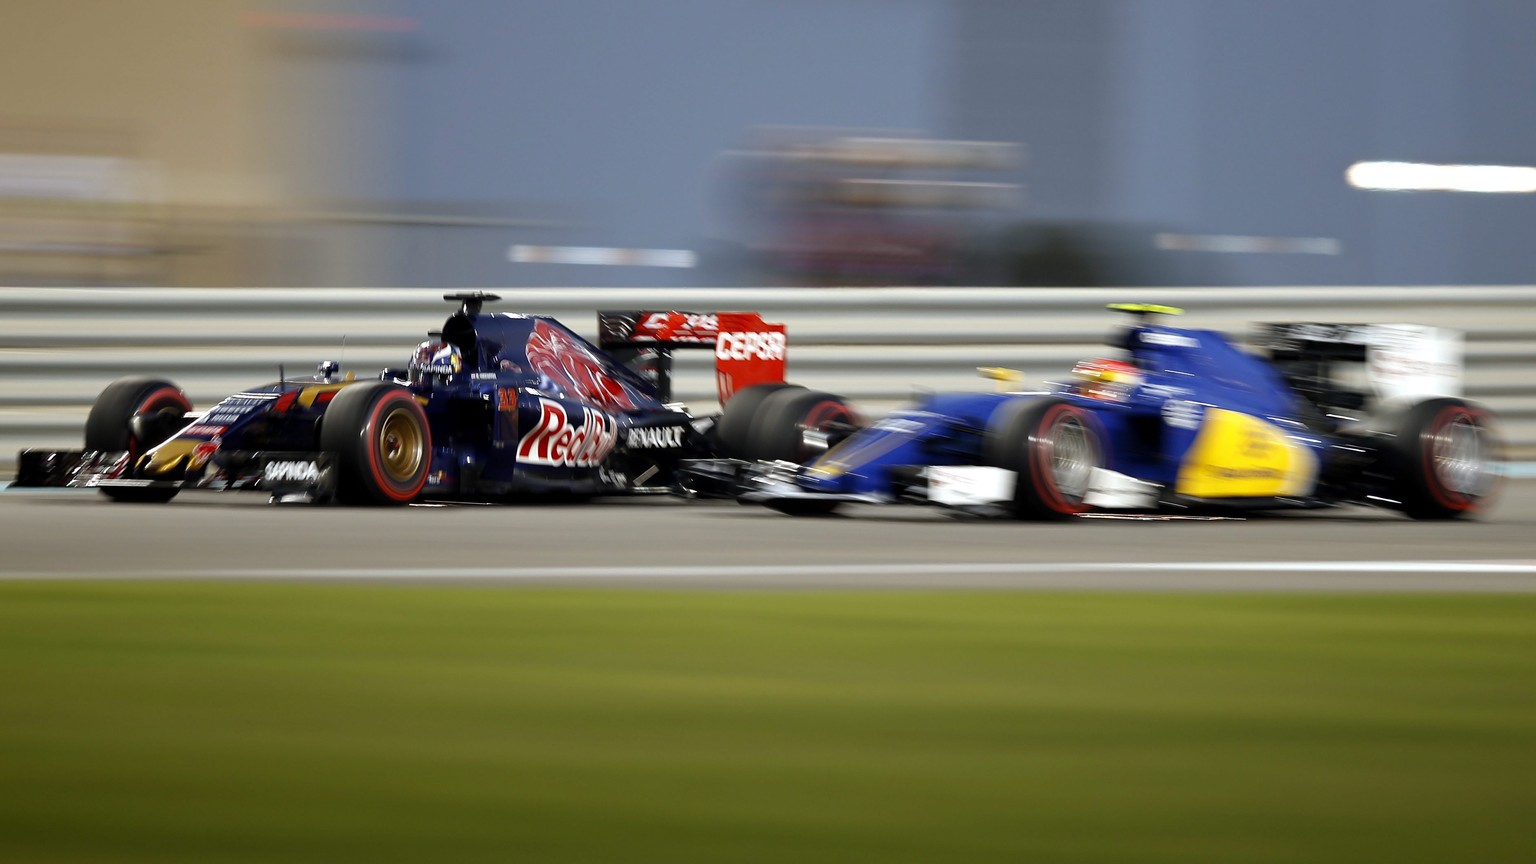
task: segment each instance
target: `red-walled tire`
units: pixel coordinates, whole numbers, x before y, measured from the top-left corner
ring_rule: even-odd
[[[324,416],[320,432],[320,449],[334,455],[337,471],[336,500],[348,504],[404,505],[418,496],[425,485],[430,466],[432,447],[430,428],[422,406],[411,391],[389,382],[374,382],[346,387],[333,399]]]
[[[1013,400],[999,407],[989,423],[984,444],[984,458],[987,464],[1017,472],[1015,494],[1011,509],[1017,519],[1063,519],[1090,509],[1084,500],[1093,469],[1107,466],[1107,443],[1102,427],[1091,413],[1065,400],[1047,398]]]
[[[1502,458],[1502,443],[1488,410],[1456,398],[1436,398],[1412,406],[1399,419],[1389,450],[1393,459],[1397,495],[1402,511],[1414,519],[1451,519],[1474,515],[1488,508],[1503,484],[1498,468]]]
[[[95,451],[128,452],[130,469],[144,453],[167,439],[185,425],[184,415],[192,410],[191,402],[180,388],[164,380],[142,377],[132,377],[118,380],[107,386],[93,403],[85,424],[85,449]],[[174,497],[178,490],[174,488],[101,487],[102,493],[113,500],[137,503],[164,503]]]
[[[845,399],[828,393],[800,388],[780,390],[769,395],[759,407],[748,439],[751,458],[766,461],[780,460],[801,463],[815,457],[820,452],[811,447],[806,439],[806,433],[858,428],[864,422]]]

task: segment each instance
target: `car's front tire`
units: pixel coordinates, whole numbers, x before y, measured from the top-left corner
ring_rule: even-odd
[[[320,429],[320,449],[333,455],[336,463],[336,497],[341,503],[396,505],[406,504],[418,496],[426,484],[432,449],[430,428],[423,408],[411,391],[389,382],[371,382],[345,387],[331,402]]]
[[[1093,469],[1107,466],[1107,442],[1101,426],[1089,411],[1059,398],[1011,400],[997,409],[989,423],[984,440],[984,459],[987,464],[1016,472],[1015,494],[1010,510],[1019,519],[1063,519],[1090,509],[1085,502]]]
[[[185,425],[185,415],[192,410],[191,402],[181,389],[168,381],[144,377],[118,379],[103,390],[93,404],[85,423],[85,450],[128,453],[129,471],[133,469],[141,455],[169,438]],[[164,503],[177,495],[177,488],[101,487],[102,494],[116,501],[138,503]]]

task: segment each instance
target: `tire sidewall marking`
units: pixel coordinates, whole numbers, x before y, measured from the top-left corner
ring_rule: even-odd
[[[184,413],[192,408],[190,403],[181,390],[172,385],[155,389],[137,403],[130,417],[149,414],[170,407],[179,407]],[[144,451],[142,443],[129,433],[129,464],[134,464]]]
[[[1049,462],[1054,458],[1055,437],[1051,433],[1064,415],[1076,418],[1086,434],[1098,439],[1086,414],[1070,404],[1055,404],[1043,412],[1040,419],[1030,434],[1028,441],[1032,483],[1045,504],[1052,510],[1060,514],[1069,515],[1087,511],[1082,503],[1069,501],[1057,484]]]
[[[852,424],[855,419],[852,412],[846,404],[834,399],[825,399],[816,403],[806,412],[804,421],[799,425],[803,431],[822,431],[830,423],[841,420]],[[802,431],[801,441],[798,448],[797,461],[804,461],[810,454],[805,444]]]
[[[370,473],[380,491],[391,500],[398,502],[407,502],[415,498],[424,486],[428,472],[426,462],[430,454],[425,451],[422,455],[423,463],[418,469],[418,479],[409,487],[402,487],[390,478],[380,462],[381,443],[377,439],[381,424],[394,407],[393,403],[404,401],[414,405],[414,399],[407,394],[400,392],[389,392],[375,402],[370,409],[367,422],[362,425],[363,445]],[[426,424],[421,422],[423,432],[422,445],[424,451],[430,450],[430,439]],[[417,422],[422,419],[415,411],[409,411]]]
[[[1486,427],[1483,421],[1483,412],[1461,405],[1449,405],[1439,409],[1420,437],[1420,453],[1422,477],[1430,494],[1438,504],[1456,512],[1464,512],[1476,508],[1481,497],[1464,494],[1448,488],[1444,483],[1436,464],[1435,443],[1440,434],[1454,424],[1458,419],[1465,418],[1481,433]]]

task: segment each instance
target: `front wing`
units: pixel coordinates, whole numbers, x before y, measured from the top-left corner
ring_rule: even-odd
[[[48,450],[23,450],[19,455],[15,487],[208,489],[218,491],[254,490],[267,492],[275,497],[302,496],[316,501],[331,498],[335,489],[335,458],[329,453],[301,451],[240,451],[222,452],[209,464],[181,478],[167,479],[125,477],[130,454],[126,451]]]

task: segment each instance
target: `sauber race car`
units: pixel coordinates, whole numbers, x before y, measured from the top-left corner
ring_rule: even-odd
[[[260,490],[279,500],[401,504],[423,497],[485,499],[543,493],[577,496],[646,492],[728,494],[729,460],[778,458],[785,452],[757,439],[753,417],[768,390],[796,396],[774,416],[796,430],[850,430],[858,421],[842,399],[783,384],[787,344],[784,325],[764,322],[756,313],[600,312],[598,348],[550,317],[481,311],[496,295],[475,292],[445,296],[460,307],[414,351],[406,368],[390,369],[367,381],[326,361],[314,377],[280,380],[234,394],[205,411],[196,412],[184,392],[168,381],[132,377],[112,383],[99,395],[86,420],[83,451],[21,451],[15,486],[93,486],[115,501],[166,502],[183,489]],[[696,417],[671,399],[672,351],[690,348],[713,349],[723,415]]]
[[[1177,308],[1115,303],[1135,318],[1111,340],[1121,356],[1078,362],[1068,381],[1037,392],[935,394],[851,434],[813,459],[757,463],[742,473],[738,497],[793,514],[826,513],[844,502],[921,502],[1027,518],[1062,518],[1098,509],[1159,512],[1239,508],[1268,509],[1364,504],[1390,508],[1420,519],[1460,518],[1487,508],[1500,484],[1502,449],[1490,411],[1460,398],[1460,334],[1410,325],[1269,324],[1263,328],[1257,354],[1243,349],[1218,332],[1173,327],[1163,323]],[[980,371],[1000,380],[1022,377],[1002,369]]]

